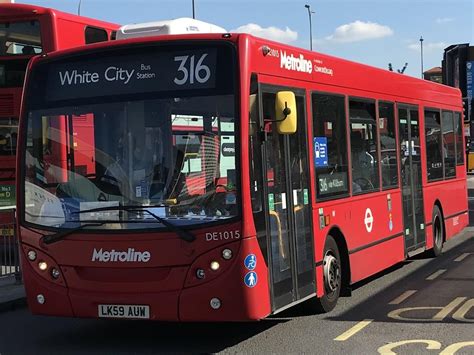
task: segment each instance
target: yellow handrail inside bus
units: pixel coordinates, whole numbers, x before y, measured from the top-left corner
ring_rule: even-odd
[[[285,259],[287,258],[285,250],[283,243],[283,238],[282,233],[281,222],[278,213],[275,211],[271,210],[270,212],[269,210],[269,215],[274,217],[276,220],[278,231],[278,241],[280,253],[281,257]]]

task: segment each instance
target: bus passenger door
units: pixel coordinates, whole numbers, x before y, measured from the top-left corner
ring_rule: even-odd
[[[295,91],[297,107],[297,132],[289,135],[278,134],[275,118],[275,104],[276,92],[287,89],[265,86],[261,94],[261,100],[262,104],[260,117],[264,117],[261,124],[265,132],[265,139],[263,143],[263,150],[264,198],[268,259],[271,284],[272,312],[315,293],[313,245],[309,183],[308,156],[306,132],[305,98],[304,91]]]
[[[421,166],[420,138],[419,119],[417,107],[398,107],[399,128],[399,133],[402,191],[402,199],[405,245],[405,251],[408,253],[424,245],[425,241],[425,232],[422,183]]]

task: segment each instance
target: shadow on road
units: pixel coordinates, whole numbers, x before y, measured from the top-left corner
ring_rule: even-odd
[[[258,322],[246,323],[174,323],[126,320],[92,320],[53,318],[38,316],[28,316],[26,323],[9,324],[8,331],[14,334],[28,334],[28,342],[19,341],[15,342],[5,337],[5,331],[0,337],[0,350],[1,354],[18,353],[42,353],[42,349],[47,349],[44,353],[59,353],[63,354],[84,353],[92,354],[147,353],[215,353],[240,343],[278,324],[286,322],[285,320],[266,320]],[[47,331],[42,327],[42,323],[48,325]]]
[[[384,322],[404,322],[387,316],[388,312],[405,307],[439,307],[439,309],[429,311],[425,310],[411,311],[413,322],[425,322],[426,317],[432,317],[451,301],[458,297],[474,298],[474,275],[471,268],[467,268],[463,262],[459,263],[452,261],[462,253],[474,253],[474,238],[470,237],[436,258],[431,259],[426,264],[393,283],[389,286],[348,310],[336,316],[331,316],[324,319],[339,321],[360,321],[364,319],[371,319]],[[375,275],[368,279],[354,285],[354,290],[363,286],[370,287],[369,283],[379,278],[392,273],[416,260],[420,260],[428,257],[422,254]],[[403,304],[395,305],[388,304],[407,290],[417,290],[416,294]],[[441,269],[447,270],[445,274],[437,280],[433,281],[426,280],[426,277]],[[448,316],[438,321],[444,323],[459,323]],[[420,321],[414,318],[420,317]]]

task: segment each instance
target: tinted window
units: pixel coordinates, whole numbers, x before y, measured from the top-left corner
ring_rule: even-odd
[[[23,86],[26,69],[29,59],[17,59],[13,61],[11,60],[5,61],[0,64],[0,88],[13,87],[19,87]]]
[[[0,55],[34,55],[42,52],[42,46],[40,32],[40,25],[38,21],[24,21],[20,22],[12,22],[0,23]]]
[[[453,112],[443,111],[442,114],[442,123],[443,145],[444,163],[444,167],[445,177],[453,177],[456,175],[455,166],[455,138],[454,129]]]
[[[86,27],[85,34],[85,43],[88,44],[107,41],[108,39],[107,32],[103,29],[91,27]]]
[[[18,133],[18,120],[13,119],[9,118],[0,118],[0,156],[12,156],[16,154],[16,149]]]
[[[379,189],[378,155],[377,136],[377,130],[375,110],[375,103],[362,101],[350,100],[349,104],[351,143],[352,177],[353,193],[359,193]]]
[[[379,103],[379,126],[380,132],[381,154],[382,180],[383,188],[398,186],[398,166],[397,164],[398,158],[396,147],[396,136],[394,116],[394,109],[392,103]]]
[[[313,148],[319,147],[318,154],[324,150],[324,156],[327,159],[315,157],[317,188],[317,197],[322,198],[344,194],[349,191],[348,184],[347,141],[346,134],[345,106],[344,97],[314,93],[312,97],[313,123],[314,129]]]
[[[462,122],[460,113],[456,112],[454,114],[455,136],[456,134],[456,164],[459,165],[463,165],[464,163],[464,156],[465,152],[463,142],[463,122]]]
[[[425,110],[425,131],[427,162],[427,171],[428,181],[435,180],[443,178],[443,168],[442,145],[440,118],[440,114],[439,111],[433,111]]]

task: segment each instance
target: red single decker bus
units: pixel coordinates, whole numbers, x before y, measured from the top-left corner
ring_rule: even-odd
[[[0,236],[9,237],[13,236],[13,214],[8,211],[15,206],[15,159],[18,131],[18,123],[24,78],[28,62],[33,55],[50,52],[60,49],[69,48],[91,43],[109,40],[112,35],[119,26],[114,24],[61,12],[53,9],[23,4],[0,4]]]
[[[350,294],[351,285],[424,250],[438,256],[445,242],[468,225],[461,94],[456,89],[240,33],[170,35],[129,39],[62,51],[33,59],[28,72],[22,109],[18,166],[18,213],[23,272],[29,306],[34,314],[80,317],[137,318],[173,321],[227,321],[258,320],[303,301],[314,310],[331,311],[340,296]],[[87,144],[93,170],[76,169],[76,145]],[[75,135],[76,116],[89,117],[89,125]]]

